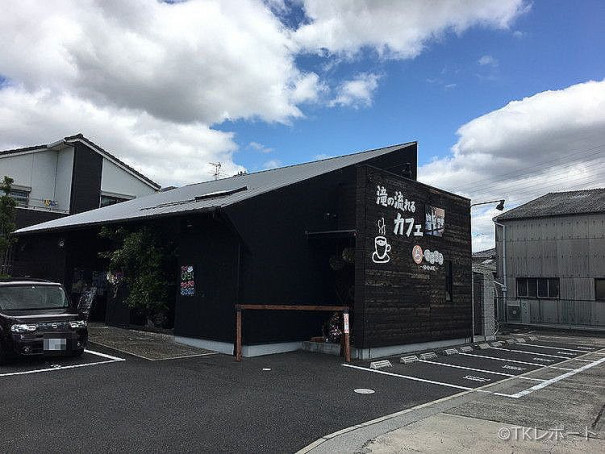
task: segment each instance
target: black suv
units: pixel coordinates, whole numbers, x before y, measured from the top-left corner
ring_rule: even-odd
[[[72,355],[77,356],[82,354],[86,345],[88,336],[86,314],[80,312],[71,304],[61,284],[43,280],[27,278],[0,279],[0,365],[8,356],[22,356],[52,354]]]

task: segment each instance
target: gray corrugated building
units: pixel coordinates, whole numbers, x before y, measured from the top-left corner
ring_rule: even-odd
[[[494,218],[496,233],[496,242],[498,269],[497,278],[506,285],[506,298],[501,304],[502,313],[510,323],[517,323],[586,328],[605,328],[605,189],[595,189],[547,194]]]

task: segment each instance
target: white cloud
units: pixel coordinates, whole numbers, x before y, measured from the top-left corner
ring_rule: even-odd
[[[333,94],[315,71],[298,68],[297,59],[303,52],[322,52],[322,47],[344,59],[365,47],[372,47],[384,57],[405,58],[417,55],[428,42],[449,31],[460,33],[472,26],[507,27],[524,9],[523,0],[474,0],[461,6],[448,1],[395,3],[382,1],[321,2],[313,0],[304,1],[303,10],[308,14],[299,30],[291,30],[284,19],[294,6],[283,0],[193,0],[171,4],[155,0],[23,0],[3,3],[0,18],[0,78],[5,79],[0,86],[0,146],[4,148],[28,146],[80,132],[163,185],[189,183],[211,178],[214,169],[208,162],[221,162],[226,175],[244,169],[233,162],[232,153],[238,149],[232,133],[211,129],[226,120],[256,120],[288,124],[304,115],[301,109],[308,102],[357,108],[371,105],[380,76],[367,73],[347,81],[330,81],[336,88]]]
[[[223,172],[227,175],[233,175],[244,168],[233,163],[232,154],[236,149],[232,133],[213,130],[200,123],[178,124],[158,119],[142,111],[97,106],[93,103],[67,94],[54,95],[48,90],[42,90],[31,93],[15,87],[0,90],[0,149],[9,149],[21,146],[50,143],[81,131],[89,139],[162,185],[184,184],[211,179],[214,169],[209,162],[221,162]]]
[[[265,170],[268,170],[278,168],[282,166],[282,165],[281,161],[275,159],[273,160],[266,161],[263,165],[263,169]]]
[[[530,8],[524,0],[477,0],[458,2],[448,0],[434,1],[421,1],[411,0],[394,2],[389,0],[357,0],[343,1],[303,0],[304,8],[310,21],[295,32],[294,38],[302,48],[310,52],[319,52],[324,48],[327,52],[352,56],[365,47],[375,49],[382,57],[402,59],[417,57],[429,42],[439,38],[447,32],[461,33],[473,26],[483,26],[505,29],[520,15]]]
[[[274,151],[273,149],[262,144],[257,142],[249,142],[248,147],[256,151],[258,151],[262,153],[270,153]]]
[[[247,0],[228,2],[195,0],[174,4],[145,0],[120,1],[116,0],[24,1],[5,3],[0,20],[0,48],[1,74],[31,90],[41,87],[67,91],[100,104],[143,110],[156,117],[178,122],[200,121],[206,124],[215,124],[226,119],[259,118],[265,121],[287,122],[303,115],[296,104],[316,99],[319,80],[315,74],[301,72],[296,66],[289,34],[275,15],[261,1]]]
[[[497,67],[499,63],[497,59],[490,55],[484,55],[478,60],[478,64],[482,66],[486,66]]]
[[[339,86],[337,90],[337,97],[328,103],[331,106],[351,106],[355,108],[364,107],[369,107],[372,103],[372,97],[375,90],[377,89],[380,76],[376,74],[364,73],[358,75],[352,80],[346,81]]]
[[[582,83],[557,91],[546,91],[508,104],[502,108],[477,118],[459,128],[457,133],[459,137],[449,157],[436,160],[419,168],[419,179],[423,182],[467,196],[476,202],[505,198],[508,209],[547,193],[595,187],[602,187],[605,180],[605,80]],[[484,214],[490,207],[474,208],[473,231],[475,248],[482,244],[493,245],[493,225],[490,220],[494,213]],[[479,242],[476,238],[488,235]]]

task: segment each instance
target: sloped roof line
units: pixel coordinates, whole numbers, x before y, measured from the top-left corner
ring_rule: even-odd
[[[511,220],[559,216],[600,213],[605,213],[605,188],[595,188],[582,190],[548,193],[535,199],[525,203],[493,218],[497,222]]]
[[[54,220],[21,229],[16,233],[25,233],[52,230],[104,223],[113,223],[195,212],[199,212],[226,207],[289,185],[297,183],[404,149],[416,144],[416,141],[405,144],[386,147],[349,155],[253,173],[200,183],[153,194],[101,208]],[[213,193],[219,194],[221,197],[203,197]],[[233,191],[244,186],[246,190]]]
[[[368,154],[388,149],[394,149],[401,148],[417,144],[417,141],[411,141],[368,150],[365,150],[345,155],[336,156],[300,163],[288,165],[270,169],[266,169],[244,174],[224,177],[216,180],[211,180],[185,185],[181,187],[188,187],[209,184],[211,184],[216,181],[227,180],[237,177],[244,177],[248,175],[256,175],[271,172],[280,171],[285,169],[289,169],[301,166],[305,166],[310,164],[319,163],[346,158],[350,158],[364,154]]]
[[[70,143],[78,141],[82,142],[102,155],[111,161],[129,172],[157,190],[161,189],[161,185],[160,185],[127,164],[118,158],[79,133],[73,136],[64,137],[65,142]]]
[[[112,154],[85,137],[80,133],[75,135],[66,137],[56,142],[52,143],[14,149],[0,151],[0,157],[23,153],[34,153],[47,150],[61,143],[68,143],[81,142],[137,178],[141,180],[157,191],[162,187],[160,185],[127,164]]]

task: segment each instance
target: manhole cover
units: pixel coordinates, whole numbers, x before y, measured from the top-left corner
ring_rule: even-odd
[[[354,392],[360,394],[371,394],[375,393],[375,391],[371,389],[355,389]]]

